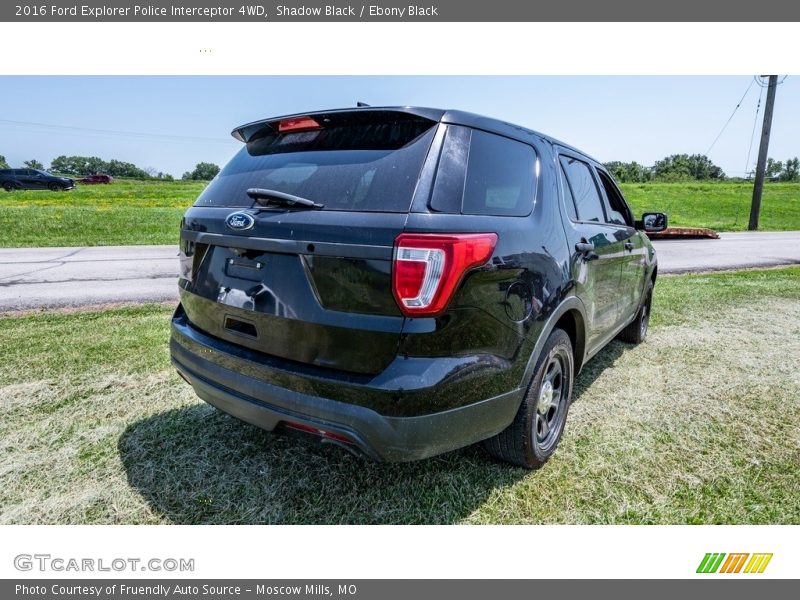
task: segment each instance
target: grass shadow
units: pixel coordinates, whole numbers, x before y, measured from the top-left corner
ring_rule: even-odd
[[[167,522],[182,524],[244,524],[267,523],[302,524],[378,523],[389,524],[445,524],[460,522],[502,490],[535,473],[495,462],[476,446],[415,463],[399,464],[377,464],[337,448],[317,445],[305,439],[268,434],[203,404],[162,412],[128,426],[117,443],[129,483]],[[623,353],[626,346],[615,341],[588,364],[575,382],[575,400],[583,399],[594,380]]]

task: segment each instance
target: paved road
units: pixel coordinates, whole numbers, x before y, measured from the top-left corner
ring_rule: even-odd
[[[155,302],[177,300],[178,253],[177,246],[156,246],[0,249],[0,311],[63,307],[122,302]]]
[[[178,273],[177,248],[173,246],[130,246],[120,247],[0,249],[0,312],[16,310],[63,307],[120,302],[156,302],[177,300],[176,278]],[[800,263],[800,232],[722,234],[721,240],[662,240],[654,242],[659,253],[659,273],[676,273],[692,271],[706,271]]]
[[[683,240],[675,239],[653,241],[658,254],[659,273],[676,273],[724,270],[741,268],[774,266],[800,263],[800,232],[742,232],[738,233],[722,233],[719,240]]]

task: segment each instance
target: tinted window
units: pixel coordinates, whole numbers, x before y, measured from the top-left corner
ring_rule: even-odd
[[[458,126],[449,126],[430,206],[435,211],[476,215],[507,216],[525,216],[531,212],[536,180],[536,154],[531,146],[494,134]]]
[[[632,226],[633,224],[627,222],[629,213],[627,206],[619,190],[608,175],[599,169],[597,172],[606,194],[610,208],[607,221],[614,224]]]
[[[473,131],[471,138],[462,209],[463,214],[510,216],[521,216],[529,214],[532,209],[535,156],[533,149],[528,145],[496,135],[479,131]]]
[[[560,160],[566,174],[575,203],[579,221],[588,221],[605,222],[605,216],[602,205],[602,201],[589,165],[571,157],[562,156]]]
[[[435,130],[433,122],[410,115],[391,113],[388,117],[365,112],[348,120],[330,123],[326,118],[319,130],[277,133],[272,127],[257,135],[227,164],[196,201],[196,205],[225,206],[251,206],[254,201],[245,193],[248,188],[259,187],[299,196],[325,205],[325,210],[342,210],[392,212],[408,211],[418,178]]]
[[[561,185],[563,192],[564,203],[569,216],[572,221],[577,221],[578,219],[573,195],[565,176],[563,168],[562,166],[559,170],[560,171]]]

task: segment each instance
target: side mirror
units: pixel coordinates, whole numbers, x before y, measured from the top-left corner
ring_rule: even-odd
[[[663,231],[668,227],[668,219],[666,213],[644,213],[641,221],[636,222],[637,229],[643,230],[647,233],[655,233]]]

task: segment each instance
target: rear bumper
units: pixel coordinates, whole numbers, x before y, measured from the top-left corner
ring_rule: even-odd
[[[346,402],[353,385],[328,381],[321,387],[317,377],[305,376],[305,389],[291,389],[275,383],[286,381],[284,373],[260,360],[256,354],[211,337],[192,327],[178,311],[172,323],[171,353],[173,365],[191,385],[201,399],[241,420],[270,431],[280,426],[289,424],[318,429],[347,438],[360,451],[376,460],[398,462],[422,459],[472,444],[492,436],[505,428],[514,419],[523,391],[518,390],[443,411],[407,416],[394,416],[382,414],[370,407]],[[326,390],[326,397],[312,392],[320,389]]]

